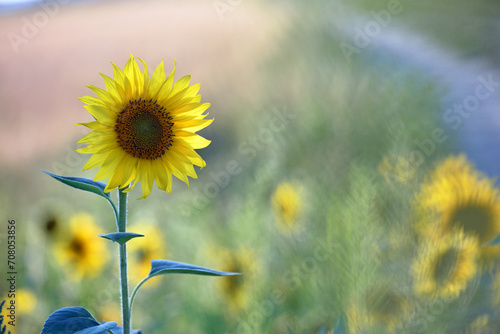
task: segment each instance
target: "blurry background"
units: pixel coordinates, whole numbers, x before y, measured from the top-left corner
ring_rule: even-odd
[[[399,262],[401,267],[387,269],[371,259],[375,249],[383,249],[389,243],[392,227],[411,223],[413,198],[428,170],[447,155],[463,151],[478,170],[495,179],[500,175],[500,120],[497,114],[500,86],[498,33],[500,8],[496,1],[317,1],[313,3],[302,1],[53,1],[0,2],[0,176],[1,248],[5,248],[7,219],[17,220],[18,333],[39,333],[48,314],[63,306],[81,305],[99,320],[120,322],[116,271],[117,252],[114,245],[99,238],[86,240],[89,254],[98,254],[99,260],[75,259],[63,268],[61,254],[69,253],[79,237],[71,222],[107,233],[115,231],[111,209],[101,198],[66,187],[42,173],[40,169],[67,176],[94,177],[96,170],[80,172],[88,157],[74,152],[86,130],[73,124],[92,120],[77,97],[92,94],[85,85],[105,86],[98,72],[112,76],[112,61],[122,69],[130,53],[146,61],[151,72],[163,58],[168,73],[177,60],[177,78],[191,73],[193,83],[201,83],[202,101],[212,103],[208,111],[215,122],[200,133],[213,143],[199,153],[208,163],[188,189],[176,180],[170,196],[156,189],[147,200],[136,201],[141,189],[131,192],[129,208],[129,231],[162,236],[137,247],[136,253],[130,253],[131,269],[138,271],[153,258],[165,258],[219,269],[244,272],[238,279],[170,276],[153,279],[137,297],[133,312],[133,327],[148,333],[253,333],[315,333],[321,328],[330,330],[347,313],[355,292],[365,290],[370,282],[387,281],[389,271],[401,290],[412,290],[407,278],[413,252]],[[414,318],[429,313],[428,305],[415,311],[412,319],[425,319],[426,333],[466,332],[480,311],[491,309],[488,301],[470,309],[470,297],[460,304],[460,321],[440,323],[441,314]],[[421,322],[402,320],[400,333],[419,332]],[[494,327],[499,317],[489,312],[489,325]],[[474,98],[480,85],[485,99]],[[6,282],[1,279],[0,293],[4,295]],[[466,105],[465,111],[457,112],[456,105]]]

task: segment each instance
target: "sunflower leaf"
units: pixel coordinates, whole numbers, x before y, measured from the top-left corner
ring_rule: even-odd
[[[91,192],[105,198],[110,204],[113,208],[116,217],[117,215],[117,210],[115,205],[111,198],[110,193],[103,192],[106,186],[104,183],[86,178],[74,177],[66,177],[55,174],[43,170],[41,171],[45,173],[57,180],[71,187],[85,191]]]
[[[216,276],[241,275],[238,273],[217,271],[189,264],[167,260],[151,260],[151,269],[147,277],[151,277],[159,275],[175,273],[214,276]]]
[[[101,324],[84,308],[80,307],[65,307],[54,312],[48,317],[44,324],[41,334],[106,334],[111,329],[117,327],[117,322],[109,322]]]
[[[170,274],[189,274],[211,276],[221,276],[240,275],[240,273],[227,272],[217,271],[189,264],[167,260],[151,260],[151,269],[147,277],[142,280],[136,287],[132,293],[130,300],[130,305],[132,305],[136,294],[140,287],[148,280],[153,277],[161,275]]]
[[[55,174],[43,170],[41,171],[45,173],[57,180],[61,182],[74,188],[79,189],[85,191],[91,192],[106,198],[106,199],[110,200],[110,194],[103,192],[106,186],[104,183],[92,180],[87,178],[73,177],[66,177]]]
[[[119,243],[121,245],[125,243],[131,239],[138,237],[144,237],[144,235],[142,234],[127,232],[114,232],[116,233],[103,234],[99,234],[100,237]]]

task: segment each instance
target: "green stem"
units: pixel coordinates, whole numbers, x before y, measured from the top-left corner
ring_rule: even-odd
[[[145,278],[135,287],[135,288],[132,293],[130,299],[130,309],[132,309],[133,304],[135,297],[136,294],[139,288],[148,280],[153,276],[149,276]]]
[[[131,326],[130,322],[131,318],[129,303],[128,289],[127,262],[126,243],[122,244],[124,245],[119,245],[120,276],[121,290],[121,298],[123,329],[123,334],[130,334]],[[119,196],[118,200],[119,204],[118,217],[118,232],[126,232],[127,203],[127,194],[120,189],[119,192]]]

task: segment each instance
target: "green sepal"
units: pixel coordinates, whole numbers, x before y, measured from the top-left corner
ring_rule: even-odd
[[[138,237],[144,237],[144,235],[136,233],[126,232],[114,232],[116,233],[103,234],[99,234],[98,236],[118,243],[121,245],[125,243],[131,239]]]

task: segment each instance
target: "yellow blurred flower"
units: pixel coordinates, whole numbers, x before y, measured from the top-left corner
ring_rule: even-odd
[[[279,184],[272,196],[272,203],[277,221],[277,225],[280,232],[287,234],[291,232],[295,232],[299,227],[298,223],[302,207],[301,191],[296,183],[284,182]]]
[[[195,150],[208,146],[210,142],[195,133],[208,126],[213,120],[203,119],[209,114],[203,114],[210,104],[200,103],[199,84],[189,86],[190,76],[185,76],[174,83],[175,65],[170,75],[166,79],[163,61],[149,79],[147,64],[139,58],[145,68],[142,73],[135,58],[131,55],[123,70],[113,64],[114,79],[101,74],[105,82],[106,90],[92,86],[88,86],[98,97],[87,96],[80,98],[95,120],[88,123],[79,123],[93,130],[78,142],[90,145],[76,151],[87,154],[93,154],[85,165],[84,170],[101,167],[93,180],[109,179],[104,192],[108,192],[118,187],[128,192],[141,180],[142,198],[147,198],[150,194],[155,180],[159,189],[171,192],[173,175],[188,184],[188,177],[197,178],[193,165],[204,167],[206,163]]]
[[[91,215],[84,213],[74,215],[70,220],[69,230],[65,236],[54,245],[55,256],[60,265],[64,267],[70,278],[77,280],[84,278],[93,278],[99,274],[109,259],[109,254],[105,245],[106,241],[97,235],[104,233],[95,223],[94,219]]]
[[[118,322],[121,317],[121,308],[120,308],[118,303],[106,302],[108,303],[102,304],[101,303],[100,308],[98,312],[98,317],[96,318],[100,321],[107,322],[111,321]]]
[[[465,334],[493,334],[497,333],[494,329],[494,328],[490,326],[489,321],[489,317],[487,314],[483,314],[485,315],[478,316],[469,326],[466,330]]]
[[[459,296],[461,292],[465,290],[468,285],[477,273],[478,269],[479,248],[477,238],[473,236],[467,235],[462,230],[457,230],[450,234],[442,235],[436,233],[436,237],[427,239],[420,247],[419,253],[412,266],[415,292],[420,295],[431,298],[445,297],[446,298],[454,298]]]
[[[34,309],[35,308],[37,303],[37,299],[34,293],[27,289],[21,288],[19,289],[18,289],[16,293],[16,297],[17,311],[18,311],[20,315],[25,314],[31,314]]]
[[[455,228],[461,229],[467,234],[477,236],[481,245],[493,239],[500,231],[500,202],[499,191],[494,186],[493,181],[478,173],[466,159],[464,155],[456,157],[449,157],[433,171],[422,185],[418,197],[418,206],[423,212],[419,226],[420,231],[425,235],[435,230],[428,225],[437,221],[438,233],[448,233]],[[430,218],[431,215],[435,215],[437,220]]]
[[[217,260],[216,268],[221,271],[241,273],[243,275],[226,276],[218,280],[219,287],[228,305],[229,311],[237,313],[247,308],[249,305],[256,281],[258,266],[256,258],[254,253],[248,249],[244,248],[234,250],[215,248],[210,251],[212,258]]]
[[[352,298],[346,313],[348,322],[349,333],[372,333],[375,328],[385,328],[389,333],[393,333],[402,326],[404,319],[408,318],[410,311],[409,305],[403,294],[388,285],[380,284],[376,284],[372,286],[358,299]]]
[[[129,228],[130,231],[139,231],[136,233],[144,234],[144,237],[135,238],[127,243],[129,269],[129,273],[131,281],[138,283],[147,276],[151,268],[151,260],[158,259],[165,259],[167,256],[165,241],[162,237],[161,230],[151,223],[143,221]],[[152,279],[142,287],[148,287],[155,286],[153,282],[157,282],[160,280]]]

